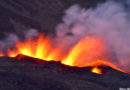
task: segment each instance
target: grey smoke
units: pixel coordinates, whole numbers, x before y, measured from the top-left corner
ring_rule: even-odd
[[[64,43],[68,44],[70,47],[72,46],[82,38],[88,35],[92,35],[101,36],[106,42],[108,46],[108,50],[109,52],[113,52],[114,50],[114,55],[116,55],[118,61],[112,61],[115,63],[121,68],[125,69],[126,70],[130,70],[130,65],[129,67],[130,61],[130,22],[129,18],[126,16],[129,16],[129,12],[127,11],[122,3],[112,2],[114,1],[109,1],[103,4],[99,4],[96,8],[92,9],[94,8],[87,9],[79,7],[81,6],[75,5],[71,6],[70,8],[66,10],[65,15],[63,18],[63,23],[59,24],[56,29],[57,31],[57,37],[60,43],[62,42],[64,46]],[[71,37],[67,35],[67,33],[72,33]],[[128,2],[124,2],[129,4],[129,1],[127,0],[124,0]]]
[[[9,34],[8,37],[7,36],[4,40],[0,40],[0,51],[6,52],[4,51],[6,51],[8,47],[10,47],[14,46],[17,41],[19,41],[19,39],[17,35],[15,34]]]
[[[0,51],[4,51],[5,52],[6,51],[8,47],[13,47],[16,43],[16,42],[20,41],[20,39],[18,35],[14,33],[10,33],[12,34],[8,34],[8,35],[4,40],[0,40]],[[28,29],[30,30],[26,30],[23,36],[26,38],[34,37],[38,35],[38,30],[34,29]]]
[[[39,33],[38,30],[31,28],[33,29],[27,30],[24,34],[25,38],[35,37],[38,36]]]

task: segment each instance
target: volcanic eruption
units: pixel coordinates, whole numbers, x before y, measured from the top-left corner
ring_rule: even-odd
[[[98,74],[102,74],[102,70],[99,70],[101,69],[97,67],[103,65],[109,66],[120,71],[125,72],[117,67],[111,63],[104,60],[104,54],[106,50],[105,44],[104,44],[103,40],[99,37],[91,36],[87,36],[82,39],[67,52],[62,48],[58,47],[54,47],[51,39],[52,38],[46,37],[41,33],[40,34],[37,38],[28,38],[23,41],[20,41],[16,42],[16,44],[12,49],[10,48],[7,49],[7,56],[12,57],[16,57],[21,54],[24,55],[35,58],[37,58],[48,61],[59,61],[64,64],[70,66],[85,67],[90,66],[94,68],[91,71]],[[1,52],[1,56],[6,56],[2,53],[4,52]],[[22,57],[21,59],[23,59]]]
[[[64,12],[66,14],[62,18],[62,22],[58,22],[54,29],[53,27],[53,32],[49,32],[49,28],[44,31],[44,24],[48,23],[51,28],[51,21],[47,20],[43,21],[44,22],[43,26],[40,26],[41,30],[39,29],[30,28],[26,30],[23,30],[24,35],[19,31],[20,35],[15,33],[6,33],[6,38],[0,41],[0,76],[1,80],[0,85],[0,89],[7,88],[7,90],[13,90],[19,88],[23,90],[25,89],[30,90],[83,90],[96,89],[103,90],[114,89],[112,90],[119,89],[124,87],[128,88],[130,86],[129,81],[130,83],[130,75],[129,77],[130,68],[129,63],[130,65],[130,51],[129,44],[130,32],[129,28],[130,24],[129,11],[128,9],[130,4],[127,1],[123,4],[119,2],[113,1],[111,0],[104,3],[98,4],[91,8],[85,8],[81,5],[73,5]],[[11,5],[17,6],[21,3],[25,3],[19,0],[11,1],[7,0],[7,1],[1,0],[6,3],[10,1]],[[29,17],[33,16],[29,19],[40,18],[38,17],[34,17],[32,12]],[[44,4],[45,1],[41,0],[36,0],[41,3]],[[58,5],[62,6],[60,2],[56,0],[56,3],[59,2],[56,6]],[[52,23],[56,23],[57,18],[56,17]],[[29,2],[30,9],[33,4]],[[24,13],[29,14],[25,9]],[[38,13],[38,16],[42,16],[43,15]],[[39,4],[38,9],[42,7]],[[50,16],[45,14],[46,15],[42,17]],[[35,0],[34,1],[35,5]]]
[[[130,52],[127,50],[124,54],[125,48],[128,46],[122,45],[120,41],[123,39],[120,35],[123,31],[121,32],[122,29],[128,31],[126,27],[129,23],[125,25],[123,24],[127,23],[125,14],[128,14],[123,11],[122,6],[116,3],[112,2],[108,2],[106,3],[98,6],[93,11],[92,9],[86,10],[81,8],[77,5],[75,5],[70,8],[66,11],[66,15],[63,18],[63,23],[59,24],[56,29],[56,34],[58,35],[54,38],[51,37],[51,35],[46,36],[43,32],[39,33],[34,37],[28,37],[24,39],[26,40],[18,40],[16,41],[14,46],[12,47],[8,47],[5,52],[1,51],[0,56],[16,57],[20,54],[26,55],[27,56],[44,60],[49,61],[59,61],[64,64],[69,66],[73,66],[82,67],[92,66],[93,68],[92,72],[99,74],[102,74],[101,70],[97,67],[103,65],[109,66],[117,70],[124,72],[129,71],[127,70],[123,70],[122,66],[117,61],[113,62],[114,58],[116,61],[115,55],[114,57],[112,56],[113,50],[111,47],[114,48],[116,55],[120,57],[119,60],[123,58],[125,59],[128,58],[127,55]],[[113,19],[109,20],[110,17],[113,17]],[[123,41],[124,44],[127,44],[127,42]],[[126,52],[126,56],[125,57],[123,56]],[[108,6],[112,4],[112,7]],[[120,29],[119,33],[117,31]],[[123,48],[121,49],[119,51],[119,48]],[[121,19],[119,22],[119,18]],[[113,23],[114,21],[114,25],[113,27]],[[31,33],[30,31],[27,33]],[[113,39],[115,40],[113,43]],[[33,32],[34,30],[36,34],[36,32],[34,29]],[[120,56],[118,55],[123,54]]]

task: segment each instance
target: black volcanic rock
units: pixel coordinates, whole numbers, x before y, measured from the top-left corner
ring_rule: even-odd
[[[104,74],[100,75],[90,72],[91,67],[86,67],[80,68],[76,67],[72,67],[64,65],[58,62],[52,61],[45,61],[41,60],[46,63],[40,63],[34,62],[34,60],[38,60],[39,61],[40,59],[33,58],[25,56],[27,58],[23,59],[19,59],[17,60],[16,58],[2,57],[0,59],[0,90],[115,90],[124,87],[126,88],[130,86],[130,75],[122,72],[118,71],[106,66],[102,66],[101,68],[102,68],[108,72],[110,72],[108,74]]]

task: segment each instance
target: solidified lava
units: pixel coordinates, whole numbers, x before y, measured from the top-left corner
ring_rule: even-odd
[[[72,66],[66,65],[61,63],[61,62],[53,60],[52,61],[48,61],[36,58],[31,57],[24,55],[20,54],[15,57],[13,57],[13,59],[21,61],[26,61],[36,63],[47,65],[52,65],[53,64],[54,65],[55,64],[61,68],[65,71],[74,72],[81,72],[79,73],[88,72],[98,74],[105,74],[103,75],[110,73],[110,71],[111,67],[103,65],[93,66],[82,67]]]

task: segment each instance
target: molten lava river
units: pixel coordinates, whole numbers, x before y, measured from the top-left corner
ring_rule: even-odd
[[[7,53],[8,54],[4,54],[1,50],[0,55],[1,56],[15,57],[20,54],[21,54],[32,57],[37,58],[44,60],[50,61],[53,60],[58,61],[62,61],[60,62],[66,65],[72,66],[83,67],[91,66],[94,68],[91,71],[91,72],[99,74],[102,74],[101,70],[98,67],[98,65],[104,65],[109,66],[117,70],[124,72],[124,71],[120,69],[114,65],[109,62],[105,60],[102,60],[105,52],[106,47],[105,46],[102,39],[96,37],[90,36],[88,36],[80,40],[80,41],[67,51],[63,50],[65,49],[58,46],[54,46],[52,43],[52,41],[49,37],[45,37],[45,36],[41,34],[36,38],[27,38],[26,40],[17,42],[15,46],[10,48],[8,48]]]

